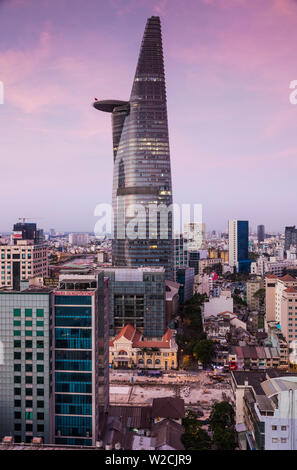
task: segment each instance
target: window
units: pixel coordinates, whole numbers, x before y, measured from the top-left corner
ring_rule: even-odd
[[[21,326],[21,320],[14,320],[14,326]]]
[[[14,413],[15,420],[16,419],[21,419],[21,412],[18,411]]]
[[[25,371],[28,372],[32,372],[33,368],[32,364],[26,364],[25,367]]]
[[[32,360],[32,352],[26,352],[25,357],[26,360]]]
[[[32,396],[33,395],[33,391],[32,388],[26,388],[26,396]]]
[[[42,424],[37,424],[37,432],[44,432],[44,425]]]
[[[277,430],[277,426],[276,425],[272,425],[272,430]]]
[[[14,311],[14,316],[16,317],[20,317],[21,315],[21,309],[17,308],[15,308]]]
[[[25,379],[25,383],[28,384],[32,384],[33,383],[32,380],[32,376],[26,376]]]
[[[44,401],[38,400],[37,401],[37,408],[44,408]]]
[[[21,348],[21,341],[19,340],[14,340],[14,348]]]
[[[37,336],[44,336],[44,332],[42,331],[36,331]]]
[[[40,376],[37,376],[37,384],[44,384],[44,377]]]
[[[14,383],[17,384],[21,383],[21,376],[14,376]]]
[[[25,419],[28,420],[32,420],[33,418],[33,413],[31,412],[26,412],[25,415]]]
[[[21,331],[19,330],[14,330],[14,336],[21,336]]]
[[[37,372],[43,372],[44,370],[44,366],[40,364],[37,364]]]
[[[278,443],[278,438],[272,438],[272,443]]]
[[[36,316],[39,317],[43,317],[44,315],[44,310],[42,309],[37,309],[36,312]]]
[[[27,327],[28,326],[32,326],[32,321],[25,321],[25,326]]]
[[[38,412],[37,415],[37,419],[40,420],[44,420],[44,413],[40,412]]]
[[[21,388],[15,388],[14,390],[14,394],[17,395],[21,395]]]
[[[14,371],[21,371],[21,364],[14,364]]]
[[[16,360],[20,360],[21,358],[21,352],[14,352],[14,359]]]
[[[281,438],[281,443],[287,443],[287,438]]]
[[[40,361],[44,359],[44,354],[42,353],[37,353],[36,358],[39,362]]]
[[[21,400],[14,400],[14,403],[15,407],[21,407]]]
[[[33,407],[33,401],[31,400],[26,400],[25,403],[26,407],[31,408]]]
[[[42,321],[37,321],[36,324],[37,327],[43,327],[44,326],[44,322]]]
[[[25,347],[28,348],[32,348],[32,341],[30,340],[26,340],[25,343]]]

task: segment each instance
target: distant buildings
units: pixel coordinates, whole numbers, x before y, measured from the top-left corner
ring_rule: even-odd
[[[258,243],[260,243],[264,241],[265,237],[265,229],[264,225],[258,225],[257,228],[257,235]]]
[[[229,265],[235,268],[239,273],[245,271],[250,271],[250,266],[251,260],[249,260],[248,246],[249,230],[249,226],[248,221],[233,220],[229,220]]]
[[[89,235],[86,233],[72,233],[70,234],[69,235],[69,244],[73,245],[74,246],[86,246],[89,242]]]
[[[297,247],[297,230],[295,226],[286,226],[285,229],[285,251],[290,250],[291,245],[292,246]]]

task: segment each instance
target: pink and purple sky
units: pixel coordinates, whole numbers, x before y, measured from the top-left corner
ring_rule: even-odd
[[[111,201],[112,173],[112,142],[110,117],[91,108],[93,98],[129,98],[142,36],[147,16],[160,15],[162,23],[166,73],[174,203],[203,203],[203,216],[207,229],[226,230],[228,218],[248,219],[252,227],[264,223],[267,231],[283,231],[285,225],[297,224],[296,202],[297,144],[297,107],[289,103],[289,83],[297,77],[297,0],[0,0],[0,79],[4,85],[4,104],[0,105],[1,204],[0,231],[9,231],[19,217],[33,217],[42,228],[71,231],[93,231],[96,219],[93,214],[96,204]]]

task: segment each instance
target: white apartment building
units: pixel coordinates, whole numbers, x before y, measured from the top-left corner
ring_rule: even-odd
[[[69,242],[71,245],[78,246],[84,246],[88,244],[89,242],[89,235],[86,233],[73,233],[69,234]]]

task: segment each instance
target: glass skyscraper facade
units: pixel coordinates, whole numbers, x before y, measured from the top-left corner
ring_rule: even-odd
[[[50,330],[51,288],[27,288],[20,292],[4,290],[0,290],[0,346],[1,350],[0,359],[0,438],[7,436],[13,436],[15,442],[21,442],[30,443],[33,437],[41,437],[44,443],[50,443]]]
[[[155,210],[161,204],[167,209],[172,203],[172,191],[169,144],[165,79],[160,18],[151,16],[147,21],[131,93],[129,101],[107,100],[94,102],[95,108],[112,114],[113,149],[114,160],[113,187],[112,195],[114,219],[112,254],[114,266],[165,266],[166,278],[173,279],[173,269],[174,261],[172,231],[173,217],[171,212],[164,211],[165,217],[160,216],[160,212]],[[135,217],[137,217],[137,227],[129,237],[126,230],[129,223],[133,226]],[[141,237],[135,233],[142,231]],[[131,213],[126,209],[130,206]],[[122,219],[125,212],[125,221]],[[149,224],[149,211],[151,215]]]
[[[109,278],[110,325],[110,335],[115,335],[119,333],[125,325],[130,324],[143,333],[147,337],[162,337],[165,332],[166,328],[165,293],[165,272],[163,267],[157,268],[146,268],[109,268],[104,270],[104,276]]]
[[[96,275],[72,275],[70,279],[65,276],[60,276],[59,287],[54,293],[54,321],[53,328],[54,346],[52,379],[53,387],[53,434],[52,439],[56,444],[94,446],[100,437],[104,421],[104,414],[107,409],[108,401],[108,381],[105,376],[108,372],[108,325],[108,316],[104,308],[104,282],[103,273]]]

